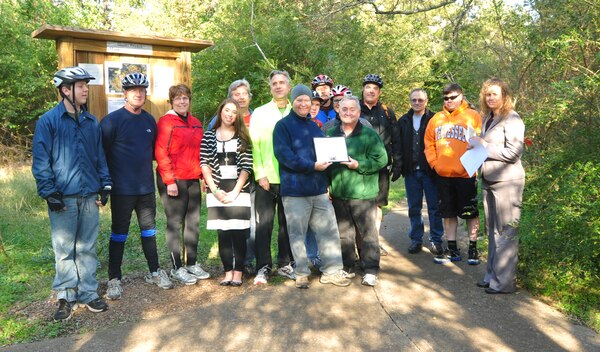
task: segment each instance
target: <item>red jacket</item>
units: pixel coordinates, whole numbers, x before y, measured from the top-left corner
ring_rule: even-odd
[[[171,110],[158,120],[158,134],[155,146],[155,157],[157,161],[157,169],[164,183],[167,185],[175,183],[175,179],[188,180],[193,180],[201,178],[200,155],[200,146],[203,135],[202,125],[197,118],[188,113],[187,122],[182,119],[172,110]]]

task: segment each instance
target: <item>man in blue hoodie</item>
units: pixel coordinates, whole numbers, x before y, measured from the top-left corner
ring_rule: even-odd
[[[280,183],[280,192],[283,202],[292,252],[296,262],[296,288],[308,288],[308,277],[310,273],[305,245],[306,234],[308,227],[315,232],[322,263],[320,269],[322,273],[320,282],[324,284],[330,283],[339,286],[347,286],[351,283],[343,269],[339,231],[336,223],[334,210],[327,194],[328,179],[324,171],[330,166],[332,162],[317,162],[313,138],[325,136],[316,123],[311,120],[309,112],[311,107],[312,91],[304,85],[300,84],[293,88],[291,93],[292,111],[275,125],[273,136],[274,153],[279,163]]]

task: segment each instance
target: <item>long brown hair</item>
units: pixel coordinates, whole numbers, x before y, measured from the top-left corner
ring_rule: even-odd
[[[221,126],[222,122],[221,114],[226,104],[234,104],[236,108],[237,113],[236,118],[233,125],[235,132],[241,141],[241,146],[240,151],[244,152],[249,149],[250,145],[250,140],[249,133],[244,123],[241,109],[238,103],[234,99],[228,98],[223,100],[217,109],[216,114],[216,121],[212,129],[215,131]]]
[[[499,110],[499,114],[498,118],[502,118],[506,116],[510,111],[514,109],[513,99],[508,84],[498,78],[494,77],[484,82],[480,91],[479,98],[480,107],[482,112],[484,116],[489,114],[491,111],[486,102],[485,96],[488,89],[492,86],[496,86],[500,87],[502,96],[502,104]]]

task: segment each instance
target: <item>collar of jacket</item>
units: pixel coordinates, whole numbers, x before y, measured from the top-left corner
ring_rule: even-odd
[[[311,121],[311,118],[309,113],[307,116],[303,117],[299,115],[292,109],[293,110],[290,110],[289,116],[295,117],[304,122],[308,122]]]
[[[363,124],[359,121],[357,121],[357,123],[355,127],[351,133],[347,136],[346,136],[344,132],[343,132],[341,120],[340,123],[338,127],[337,127],[332,135],[332,137],[338,137],[340,136],[348,138],[352,137],[356,135],[360,134],[363,128]]]

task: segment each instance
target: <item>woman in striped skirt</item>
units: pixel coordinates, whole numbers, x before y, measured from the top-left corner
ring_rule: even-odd
[[[218,234],[219,252],[224,268],[225,278],[219,283],[224,286],[242,286],[242,272],[246,248],[246,239],[250,226],[250,207],[249,180],[252,169],[252,156],[250,139],[241,114],[241,110],[237,102],[231,99],[226,99],[220,104],[216,114],[217,119],[212,129],[205,131],[201,146],[200,158],[202,171],[207,188],[206,200],[208,211],[207,229],[217,230]]]

